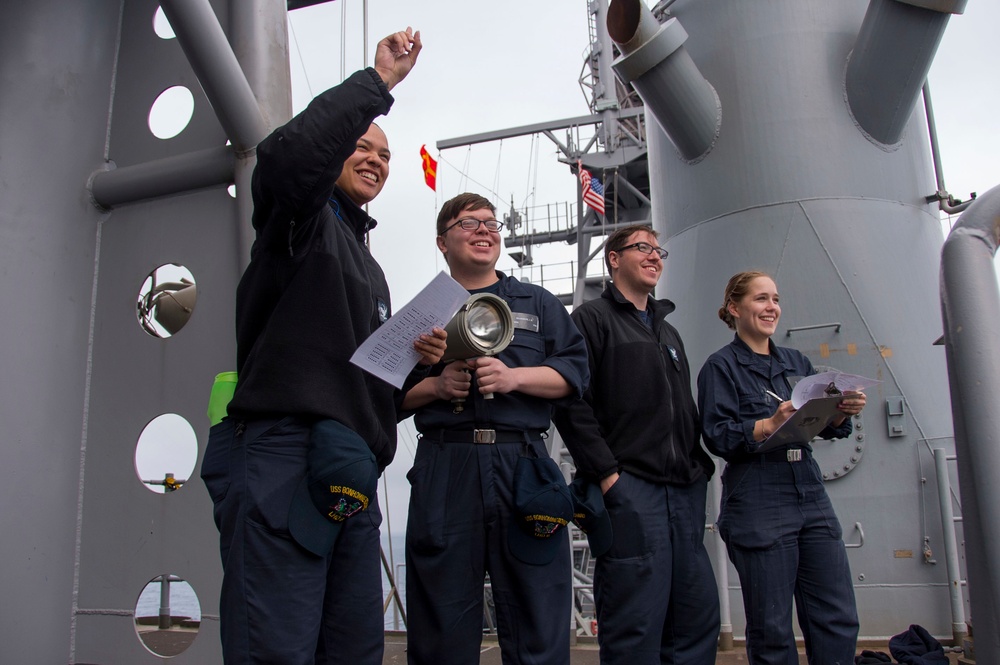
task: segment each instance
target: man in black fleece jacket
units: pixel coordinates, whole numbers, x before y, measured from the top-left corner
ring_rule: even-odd
[[[343,663],[381,665],[384,646],[379,541],[380,514],[376,496],[364,497],[368,509],[351,514],[323,547],[297,542],[289,530],[289,513],[297,487],[307,475],[312,425],[337,420],[341,435],[316,448],[343,457],[351,444],[370,449],[369,478],[390,463],[396,447],[396,408],[402,394],[348,362],[355,349],[391,315],[385,276],[370,252],[365,238],[376,222],[361,208],[380,193],[387,177],[390,154],[385,134],[372,120],[388,111],[393,99],[389,91],[411,71],[421,47],[420,35],[408,29],[385,37],[377,46],[374,67],[355,73],[344,82],[316,97],[303,112],[275,131],[259,145],[252,183],[256,237],[249,264],[237,290],[237,359],[238,381],[227,419],[212,428],[201,472],[214,503],[224,570],[219,616],[225,663]],[[445,332],[439,329],[413,342],[424,368],[410,376],[411,385],[443,356]]]
[[[703,544],[707,485],[715,466],[701,446],[699,419],[691,390],[690,371],[679,334],[664,318],[675,308],[672,302],[650,297],[662,272],[666,251],[659,247],[655,232],[644,226],[629,226],[614,233],[605,244],[605,260],[612,278],[601,297],[578,306],[571,315],[588,344],[591,382],[582,399],[556,411],[554,420],[577,466],[577,476],[599,484],[613,528],[613,545],[606,554],[597,558],[594,585],[602,665],[663,663],[693,665],[714,663],[719,629],[719,602],[712,565]]]

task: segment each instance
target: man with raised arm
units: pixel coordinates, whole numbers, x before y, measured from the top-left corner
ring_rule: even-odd
[[[389,172],[390,153],[386,136],[372,120],[388,112],[393,100],[389,91],[411,72],[421,48],[420,35],[409,28],[385,37],[377,46],[374,67],[357,72],[339,85],[317,96],[306,109],[260,143],[252,181],[254,240],[251,259],[237,290],[237,386],[225,420],[212,428],[201,472],[214,503],[224,571],[219,614],[225,663],[340,663],[380,665],[384,646],[379,541],[380,513],[375,492],[377,477],[393,457],[396,445],[396,408],[402,393],[348,363],[357,346],[390,317],[389,292],[383,272],[367,248],[367,235],[376,225],[363,208],[381,192]],[[410,381],[418,381],[443,354],[445,331],[437,330],[414,341],[422,360]]]

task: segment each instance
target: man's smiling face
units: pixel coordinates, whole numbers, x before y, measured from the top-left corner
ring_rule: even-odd
[[[646,254],[631,246],[638,242],[646,243],[655,248],[659,247],[657,239],[647,231],[637,231],[629,236],[623,245],[629,248],[618,251],[612,251],[609,257],[614,282],[622,287],[644,293],[652,293],[658,281],[663,268],[663,261],[657,253]]]
[[[385,134],[377,125],[372,124],[366,133],[357,142],[355,151],[346,161],[340,176],[336,183],[349,198],[360,206],[372,201],[380,192],[384,185],[389,173],[390,152]]]
[[[453,226],[459,219],[471,219],[481,221],[496,221],[495,214],[490,208],[482,208],[474,211],[467,208],[461,211],[456,218],[448,223],[449,229],[442,235],[437,237],[437,245],[444,255],[447,263],[453,269],[466,270],[480,268],[492,270],[495,266],[501,252],[501,239],[498,231],[490,231],[481,223],[475,231],[466,230],[458,226]]]

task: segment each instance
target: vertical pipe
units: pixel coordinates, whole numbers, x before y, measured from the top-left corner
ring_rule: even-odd
[[[169,575],[162,575],[160,578],[160,597],[158,619],[158,628],[161,630],[168,630],[171,626],[170,589],[170,580]]]
[[[284,0],[230,0],[229,7],[233,49],[254,94],[267,131],[286,122],[292,116],[291,83],[288,55],[287,9]],[[241,272],[249,262],[254,234],[251,223],[253,208],[250,181],[256,161],[255,143],[253,149],[238,153],[234,176],[236,193],[238,223],[236,237],[239,249],[239,268]]]
[[[928,128],[928,133],[938,195],[943,195],[946,191],[941,158],[936,124],[928,81],[925,81],[922,90],[925,112],[925,116]]]
[[[585,206],[582,197],[582,184],[579,178],[579,171],[582,167],[578,161],[577,198],[577,205],[578,217],[576,229],[577,239],[576,243],[577,251],[577,261],[578,269],[572,304],[574,308],[584,303],[588,260],[590,249],[590,236],[583,230],[586,217]]]
[[[714,532],[715,560],[719,566],[716,572],[716,580],[720,604],[720,623],[719,650],[724,651],[732,651],[734,646],[730,599],[729,595],[728,556],[724,542],[716,528]],[[715,473],[711,479],[710,484],[713,495],[713,504],[715,508],[715,519],[712,524],[717,524],[722,498],[722,488],[721,473]]]
[[[597,0],[592,4],[595,8],[596,46],[597,65],[600,87],[595,96],[595,111],[602,115],[601,129],[604,139],[604,152],[613,153],[618,148],[618,136],[617,117],[618,102],[616,90],[615,77],[612,67],[613,55],[612,41],[608,31],[607,24],[608,4],[607,0]]]
[[[951,499],[951,488],[947,465],[946,450],[939,448],[934,448],[934,457],[946,560],[949,582],[952,619],[952,629],[954,644],[961,645],[967,633],[961,584],[960,566],[957,541],[955,533],[954,515]]]
[[[288,48],[287,10],[282,0],[229,0],[230,37],[234,52],[256,99],[268,131],[286,122],[292,115],[291,82]]]

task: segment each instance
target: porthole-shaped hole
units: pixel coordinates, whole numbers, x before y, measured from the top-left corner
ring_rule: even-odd
[[[235,199],[236,197],[236,184],[232,184],[227,187],[227,191],[230,196]]]
[[[158,7],[154,13],[153,22],[153,28],[156,35],[162,39],[167,40],[175,38],[175,34],[172,27],[164,13],[162,7]]]
[[[179,655],[189,648],[199,632],[201,619],[200,603],[196,593],[189,583],[177,576],[165,574],[157,576],[150,580],[140,592],[134,611],[134,618],[136,634],[145,647],[154,654],[165,658]]]
[[[140,481],[151,491],[158,493],[170,493],[180,489],[190,478],[196,464],[198,451],[197,436],[188,421],[178,414],[168,413],[156,417],[146,425],[138,439],[135,451],[135,470]]]
[[[162,338],[169,338],[185,326],[192,315],[195,307],[197,296],[196,284],[192,274],[185,266],[170,263],[162,265],[150,272],[140,287],[137,300],[137,318],[142,329],[151,336]]]
[[[183,86],[173,86],[163,91],[153,103],[148,116],[148,126],[153,135],[161,139],[168,139],[178,135],[185,129],[193,116],[194,104],[193,96],[189,89]]]

